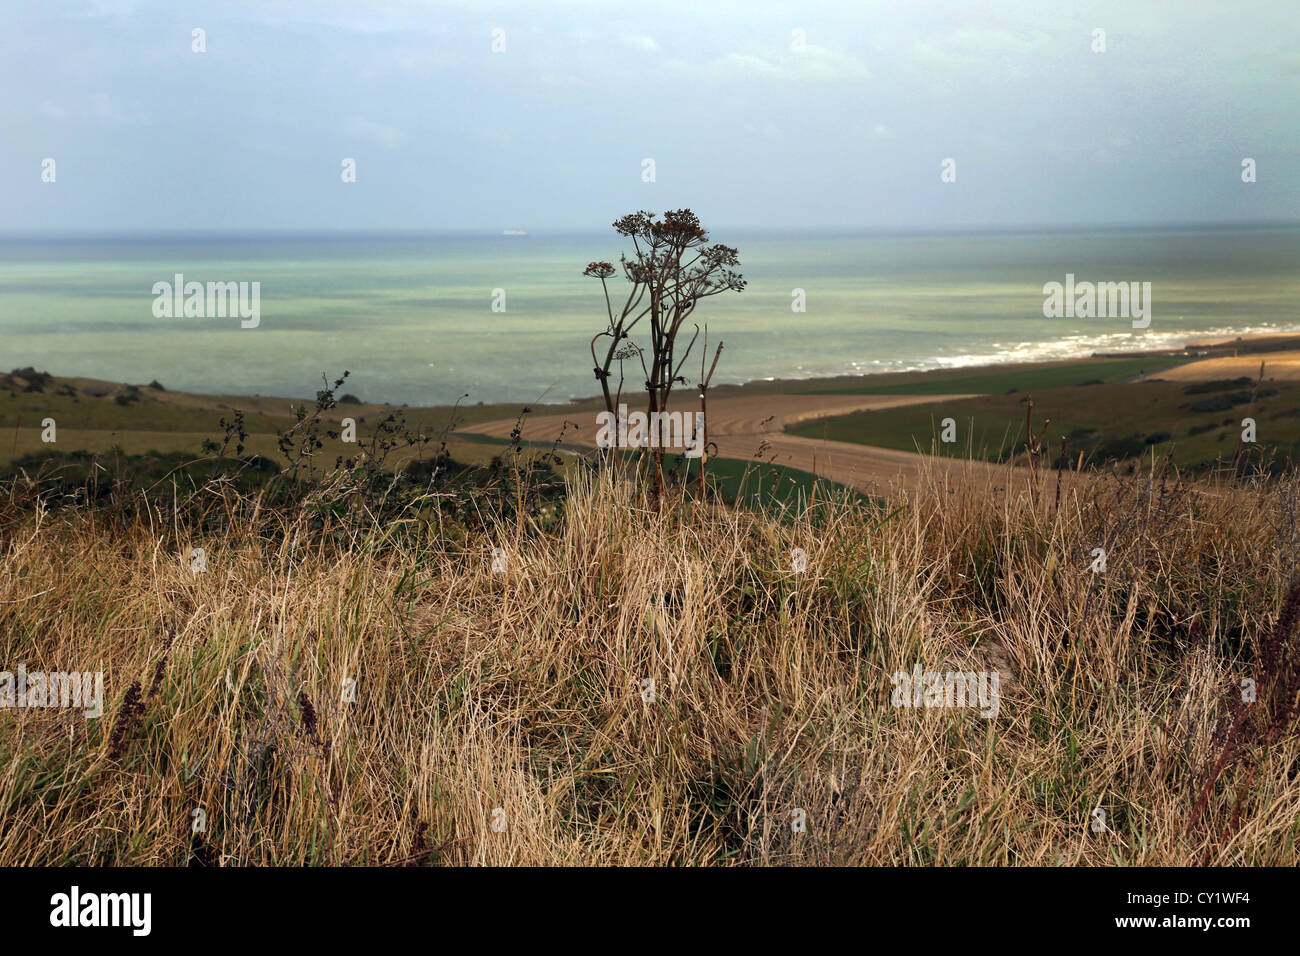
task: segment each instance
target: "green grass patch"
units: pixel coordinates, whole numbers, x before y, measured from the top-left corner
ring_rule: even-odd
[[[1257,443],[1293,455],[1300,446],[1300,385],[1278,382],[1251,401],[1249,393],[1187,403],[1184,383],[1148,381],[1098,386],[1080,386],[1037,390],[1032,393],[1034,431],[1037,436],[1048,421],[1045,437],[1052,462],[1059,456],[1063,437],[1070,461],[1083,451],[1086,460],[1127,459],[1145,455],[1171,453],[1180,465],[1199,465],[1236,452],[1245,416],[1257,420]],[[790,430],[795,435],[956,457],[971,456],[996,461],[1024,454],[1028,394],[1014,393],[944,401],[832,417],[802,424]],[[940,443],[943,418],[956,419],[957,442]]]
[[[707,477],[724,499],[730,503],[757,510],[791,510],[798,512],[812,500],[824,501],[848,494],[864,502],[874,500],[843,485],[788,466],[764,464],[736,459],[709,458]]]

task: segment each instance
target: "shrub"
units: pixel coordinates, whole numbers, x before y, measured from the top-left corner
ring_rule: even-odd
[[[1191,395],[1218,392],[1250,385],[1253,381],[1248,377],[1241,377],[1234,379],[1224,379],[1195,383],[1186,387],[1183,393]]]

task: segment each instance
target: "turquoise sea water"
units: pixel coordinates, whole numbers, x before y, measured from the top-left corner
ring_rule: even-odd
[[[447,403],[468,392],[472,401],[555,401],[596,393],[588,342],[605,324],[600,284],[580,274],[591,259],[616,260],[623,247],[612,233],[587,236],[192,238],[108,240],[7,240],[0,242],[0,369],[31,365],[49,372],[143,383],[156,379],[169,388],[234,394],[305,395],[346,367],[352,372],[347,389],[367,400],[414,404]],[[714,383],[1030,360],[1177,344],[1198,333],[1300,329],[1300,227],[919,236],[792,236],[717,232],[713,238],[739,247],[747,290],[706,300],[696,314],[726,346]],[[1063,280],[1068,271],[1079,281],[1151,281],[1154,314],[1149,329],[1134,330],[1126,319],[1045,319],[1042,284]],[[177,274],[189,281],[260,281],[261,325],[243,330],[237,318],[155,318],[152,286]],[[792,289],[806,290],[807,311],[792,312]],[[492,312],[493,289],[505,289],[506,312]],[[685,368],[692,381],[699,375],[698,352]]]

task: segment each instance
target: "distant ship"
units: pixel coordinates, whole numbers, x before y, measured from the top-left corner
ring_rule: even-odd
[[[502,231],[502,236],[525,236],[528,234],[525,230],[517,229],[507,229]]]

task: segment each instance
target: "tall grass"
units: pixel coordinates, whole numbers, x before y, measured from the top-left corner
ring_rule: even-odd
[[[107,701],[98,721],[73,710],[0,709],[0,865],[507,864],[1296,864],[1300,803],[1295,726],[1256,740],[1248,760],[1223,760],[1222,722],[1234,714],[1243,677],[1286,690],[1297,655],[1261,651],[1296,567],[1295,481],[1188,487],[1161,473],[1119,478],[1070,476],[1058,497],[1052,473],[1033,497],[1010,468],[1002,488],[932,476],[881,501],[823,500],[784,515],[690,501],[652,508],[634,484],[608,471],[575,470],[562,509],[544,519],[521,508],[477,526],[450,525],[429,508],[348,531],[285,513],[252,512],[215,524],[152,506],[118,517],[87,508],[52,511],[11,498],[0,535],[0,669],[104,670]],[[998,670],[1002,700],[995,719],[969,709],[891,707],[891,673],[924,670]],[[205,548],[206,572],[190,570],[189,547]],[[1107,549],[1106,572],[1089,571],[1094,547]],[[807,570],[793,571],[791,549],[807,551]],[[194,833],[194,809],[206,812],[206,829]]]

